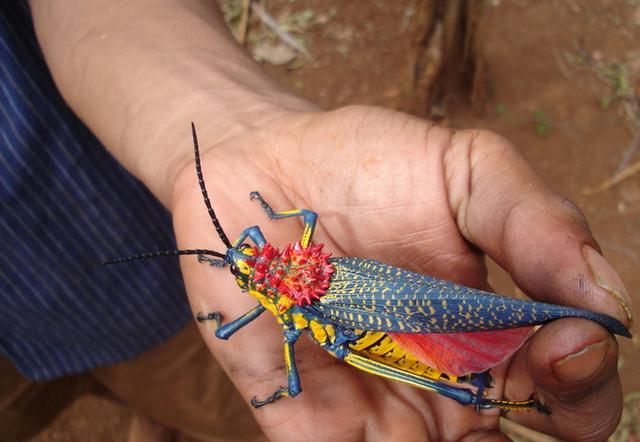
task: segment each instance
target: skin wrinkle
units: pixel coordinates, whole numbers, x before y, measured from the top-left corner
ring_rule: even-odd
[[[421,256],[430,261],[437,259],[443,261],[440,265],[445,267],[454,266],[466,261],[469,260],[475,261],[475,256],[469,254],[465,252],[454,252],[440,253],[436,251],[422,253],[418,256],[410,257],[415,260]],[[419,267],[424,268],[429,268],[431,264],[424,262],[426,263],[419,263]]]
[[[377,206],[373,203],[349,204],[347,203],[335,204],[336,207],[347,208],[352,209],[357,208],[359,212],[363,213],[363,216],[370,215],[383,214],[387,212],[392,212],[407,209],[412,209],[418,206],[431,204],[431,200],[425,200],[423,201],[419,200],[401,204],[395,204],[391,203],[383,207]]]
[[[373,440],[373,438],[367,436],[367,434],[373,431],[376,436],[378,432],[376,428],[379,421],[380,411],[380,407],[375,399],[377,392],[375,392],[371,389],[363,388],[362,393],[365,397],[366,403],[373,407],[373,412],[368,414],[365,418],[365,424],[362,429],[363,438],[358,440]]]
[[[471,131],[471,136],[468,145],[465,146],[465,154],[468,173],[465,180],[466,184],[467,192],[467,198],[463,199],[467,201],[471,197],[473,189],[474,177],[474,167],[472,161],[472,150],[480,136],[480,132],[475,130]],[[466,218],[466,209],[467,205],[465,201],[463,209],[464,211],[463,215],[460,219],[464,220],[464,226],[467,231]],[[462,235],[468,240],[465,234],[462,228],[461,231]],[[472,245],[474,243],[470,241]]]
[[[417,231],[408,232],[401,238],[399,240],[395,238],[388,239],[382,238],[375,238],[366,243],[368,247],[375,248],[389,246],[395,248],[401,248],[409,246],[418,246],[424,243],[426,245],[439,242],[447,237],[446,233],[438,235],[433,233],[444,230],[444,229],[449,227],[448,223],[443,222],[442,225],[429,227],[425,227]],[[429,253],[428,247],[426,247],[426,252]],[[431,253],[440,253],[435,251]],[[431,234],[427,238],[427,234]]]
[[[580,428],[581,434],[572,434],[570,438],[566,435],[564,437],[570,440],[583,441],[601,441],[606,439],[606,435],[611,434],[615,428],[615,423],[618,422],[622,412],[622,405],[615,406],[599,403],[597,409],[593,410],[587,414],[587,418],[583,419],[583,423]],[[556,434],[563,435],[564,431],[563,421],[559,419],[552,421],[552,427]],[[600,412],[601,409],[614,409],[618,411],[618,415],[613,421],[606,417],[604,413]],[[569,408],[574,408],[581,404],[575,401]],[[560,413],[560,408],[557,404],[555,409]]]
[[[585,230],[591,234],[591,231],[585,216],[583,212],[572,200],[567,197],[563,195],[557,195],[559,205],[560,205],[569,216],[572,219],[578,223],[581,228]]]
[[[453,280],[455,282],[474,287],[486,287],[486,267],[483,260],[477,258],[473,255],[463,254],[456,254],[440,255],[432,254],[421,257],[412,257],[411,262],[413,263],[412,267],[425,268],[431,269],[432,276],[442,275],[446,278],[452,279],[448,274],[450,268],[469,268],[474,270],[468,272],[464,272],[464,276],[460,275]]]
[[[426,398],[418,404],[412,397],[407,397],[403,394],[396,395],[410,408],[414,410],[416,414],[421,415],[425,425],[425,434],[429,434],[429,440],[437,440],[438,429],[432,408],[432,407],[427,398]],[[408,388],[398,383],[393,383],[388,386],[394,390],[398,391],[402,388],[406,389]],[[418,392],[414,392],[422,396],[428,395],[430,393]],[[425,403],[428,407],[424,407]]]
[[[497,243],[500,244],[500,248],[499,253],[500,257],[498,261],[501,266],[505,265],[505,269],[512,275],[514,274],[514,270],[509,263],[514,262],[513,257],[509,255],[509,250],[507,247],[509,239],[508,237],[510,232],[510,224],[514,223],[513,218],[518,211],[522,206],[527,204],[528,201],[524,196],[517,201],[509,206],[505,215],[503,216],[504,222],[498,227],[500,230],[498,234],[498,239]]]
[[[430,269],[427,273],[433,276],[451,279],[451,268],[468,268],[470,272],[461,272],[468,276],[454,278],[457,282],[473,286],[484,286],[481,280],[486,277],[486,268],[481,257],[475,254],[471,254],[467,251],[461,252],[453,252],[443,253],[438,251],[438,247],[421,247],[419,251],[411,252],[420,241],[412,241],[407,244],[394,246],[394,249],[402,256],[402,260],[396,260],[396,264],[406,269],[420,273],[425,273],[425,269]],[[404,247],[409,249],[403,252]]]
[[[413,410],[416,415],[423,415],[423,425],[424,433],[430,436],[428,440],[432,439],[432,435],[429,431],[429,427],[425,423],[431,420],[425,416],[426,411],[425,407],[421,407],[418,405],[424,405],[424,401],[420,401],[420,404],[416,403],[416,401],[411,398],[402,393],[404,393],[408,387],[404,386],[398,384],[397,387],[404,387],[404,391],[397,394],[397,398],[408,410]],[[379,407],[377,411],[379,415],[384,415],[384,410]],[[392,384],[387,384],[390,389],[396,389],[396,385]],[[393,404],[389,404],[384,408],[393,408]],[[430,412],[430,406],[429,409]]]
[[[387,403],[388,399],[381,403],[375,400],[376,395],[377,396],[387,397],[386,391],[393,388],[389,385],[382,384],[384,385],[376,385],[376,389],[365,389],[364,394],[368,400],[367,402],[372,407],[372,411],[365,420],[365,424],[364,433],[371,432],[377,436],[379,432],[378,428],[382,425],[384,427],[384,421],[381,422],[380,417],[385,415],[384,414],[383,410],[388,407]],[[365,440],[375,440],[374,438],[368,439],[362,439]]]
[[[521,164],[523,161],[522,157],[511,143],[504,138],[494,133],[483,130],[472,130],[475,134],[470,145],[471,170],[475,169],[480,163],[487,162],[497,164],[503,164],[511,162],[502,160],[510,154],[517,157]],[[482,143],[483,139],[488,139],[487,143]],[[479,146],[484,146],[484,148],[479,150]],[[489,158],[496,157],[498,161]]]
[[[366,126],[366,122],[371,116],[376,108],[370,107],[372,108],[366,108],[362,114],[361,118],[359,122],[354,122],[355,129],[354,134],[357,148],[361,150],[364,148],[362,147],[367,145],[362,142],[362,128]],[[348,112],[351,107],[350,105],[344,110]],[[360,106],[353,106],[356,108],[360,108]]]
[[[317,147],[315,145],[307,147],[308,143],[304,142],[308,132],[311,132],[311,128],[318,122],[313,116],[304,121],[303,128],[299,137],[295,138],[293,144],[299,147],[303,161],[306,156],[313,156],[316,152]],[[300,188],[300,183],[295,183],[289,187],[284,189],[285,191],[294,192],[298,198],[302,199],[299,191],[296,190]],[[281,153],[274,155],[278,158],[289,158],[284,152],[279,152]],[[313,195],[313,192],[309,192],[309,189],[305,188],[304,191],[307,195]],[[285,178],[285,173],[278,176],[281,179]],[[305,184],[305,180],[299,180],[304,184]],[[286,134],[291,136],[291,133]],[[282,133],[283,129],[279,132]],[[273,140],[277,142],[279,140]]]
[[[464,180],[467,184],[467,192],[459,198],[453,198],[452,184],[455,176],[460,182],[459,174],[456,167],[452,168],[451,164],[456,164],[450,157],[455,157],[454,153],[454,146],[452,134],[449,143],[443,155],[442,167],[443,167],[445,179],[443,184],[445,188],[446,197],[450,207],[453,219],[455,220],[459,230],[464,238],[469,242],[469,235],[466,220],[466,214],[467,202],[471,194],[471,177],[472,171],[470,159],[470,155],[472,143],[475,138],[472,136],[470,142],[461,148],[464,149],[467,167],[464,170],[466,177]],[[453,201],[456,199],[460,201]]]
[[[588,423],[584,430],[585,440],[589,440],[590,435],[594,441],[605,439],[606,435],[610,434],[615,430],[616,424],[621,418],[623,408],[621,404],[618,404],[618,406],[613,408],[618,410],[618,413],[614,420],[610,420],[605,418],[603,413],[595,413],[594,419],[590,421],[591,425],[590,427]],[[608,404],[603,404],[604,408]]]
[[[442,183],[445,200],[450,201],[449,197],[451,193],[450,187],[450,183],[448,177],[448,173],[449,169],[447,166],[447,159],[450,154],[453,150],[453,140],[456,133],[455,129],[447,132],[447,140],[443,144],[443,148],[441,154],[440,161],[442,165]],[[454,223],[456,219],[455,212],[453,207],[450,203],[449,206],[451,213]],[[428,140],[427,143],[428,146]]]
[[[508,208],[506,214],[500,217],[504,220],[502,224],[498,226],[493,223],[492,228],[499,228],[500,230],[497,236],[497,241],[493,242],[501,245],[499,252],[500,257],[502,257],[501,261],[511,261],[510,259],[506,259],[506,250],[504,247],[508,244],[506,241],[506,235],[511,218],[521,205],[528,201],[526,197],[522,196],[519,200],[511,204]],[[469,226],[466,222],[468,214],[468,210],[469,204],[473,202],[474,198],[474,194],[481,191],[480,188],[481,184],[475,179],[473,179],[474,171],[479,165],[483,161],[483,157],[490,156],[491,154],[487,153],[474,159],[474,151],[478,151],[471,145],[470,150],[471,165],[470,172],[470,178],[471,192],[467,199],[465,222],[467,227],[468,239],[472,244],[476,244],[476,240],[473,235]],[[507,149],[501,148],[502,152]]]
[[[275,186],[279,183],[287,200],[291,202],[292,198],[290,195],[295,186],[291,181],[289,176],[283,172],[284,168],[281,158],[276,151],[275,145],[278,141],[277,137],[273,143],[265,142],[266,147],[265,151],[270,160],[271,160],[270,167],[268,168],[261,162],[252,161],[256,166],[263,170],[263,173],[268,174],[266,169],[271,169],[270,172],[274,174],[272,181]],[[281,129],[276,132],[280,135],[285,129]],[[259,191],[259,189],[253,189]]]
[[[256,370],[251,368],[246,365],[236,364],[233,363],[228,366],[228,372],[231,374],[238,375],[238,377],[242,377],[250,379],[256,377]]]

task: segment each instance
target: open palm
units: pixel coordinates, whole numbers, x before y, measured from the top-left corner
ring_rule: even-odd
[[[258,190],[277,211],[306,207],[320,214],[314,239],[336,256],[365,257],[475,287],[488,288],[482,250],[510,272],[517,284],[529,295],[543,301],[568,304],[605,312],[627,321],[620,304],[591,277],[584,259],[584,246],[598,249],[580,213],[571,204],[548,189],[507,142],[487,132],[445,130],[404,114],[371,107],[352,107],[330,112],[287,114],[266,127],[210,146],[200,129],[204,176],[215,209],[225,231],[232,240],[247,226],[259,223],[268,241],[279,247],[300,237],[302,224],[296,219],[269,221],[257,203],[248,201],[250,191]],[[296,359],[304,393],[256,410],[256,417],[268,437],[278,440],[370,440],[478,440],[486,436],[500,441],[497,410],[477,413],[450,400],[363,373],[336,360],[303,338],[296,346]],[[616,371],[617,346],[606,330],[587,321],[567,319],[544,326],[512,359],[491,371],[497,382],[489,397],[525,400],[533,393],[553,409],[551,417],[535,413],[508,416],[530,426],[569,439],[602,439],[612,432],[619,418],[621,394]],[[282,329],[271,316],[266,313],[225,342],[216,339],[209,327],[201,327],[205,340],[245,398],[266,397],[286,381],[282,351]],[[228,270],[204,266],[191,256],[181,261],[193,311],[221,311],[228,322],[255,306],[255,300],[239,290]],[[209,248],[225,252],[206,213],[192,164],[178,176],[171,205],[179,245],[184,248]],[[565,372],[556,363],[570,354],[579,354],[561,362]],[[578,361],[583,370],[570,369]]]

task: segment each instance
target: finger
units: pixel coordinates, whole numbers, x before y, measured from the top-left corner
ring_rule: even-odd
[[[450,202],[463,235],[486,252],[512,275],[517,285],[532,297],[542,301],[571,305],[607,313],[619,319],[627,325],[631,324],[628,296],[621,279],[601,255],[582,214],[572,203],[553,192],[541,181],[511,145],[499,136],[486,132],[463,132],[455,135],[450,149],[445,158]]]
[[[544,403],[551,411],[550,416],[539,413],[509,413],[509,418],[527,426],[565,440],[605,440],[615,429],[622,411],[621,388],[616,372],[617,354],[617,343],[611,334],[592,322],[576,319],[564,319],[544,326],[532,339],[527,348],[518,354],[512,364],[505,390],[505,396],[511,398],[526,398],[534,389],[536,398]]]

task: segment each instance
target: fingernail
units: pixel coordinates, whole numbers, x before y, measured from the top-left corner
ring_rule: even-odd
[[[583,255],[592,274],[597,284],[606,291],[616,300],[623,310],[627,318],[628,327],[631,328],[633,321],[632,314],[630,308],[630,299],[623,282],[615,271],[607,261],[594,249],[586,244],[583,248]]]
[[[555,375],[560,381],[567,382],[578,382],[586,380],[594,374],[602,366],[609,347],[609,340],[607,339],[587,346],[580,350],[557,361],[552,364],[552,369]]]

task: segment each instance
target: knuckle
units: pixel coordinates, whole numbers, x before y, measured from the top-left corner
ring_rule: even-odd
[[[554,202],[560,213],[566,218],[573,221],[586,231],[590,232],[586,217],[583,212],[575,202],[565,196],[556,193]]]
[[[468,137],[470,150],[474,152],[480,152],[485,155],[494,156],[502,156],[508,153],[515,152],[516,150],[512,144],[504,137],[494,132],[483,129],[472,129],[474,130],[461,131],[459,132],[460,136]]]

